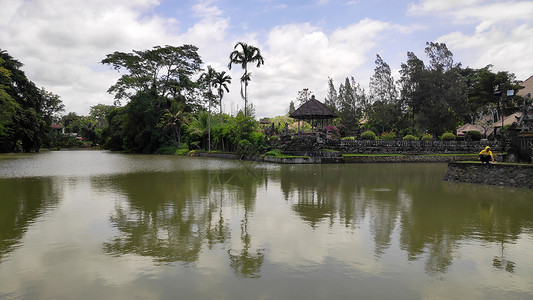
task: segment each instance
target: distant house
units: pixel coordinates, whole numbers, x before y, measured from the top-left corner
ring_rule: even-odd
[[[530,77],[520,84],[520,85],[524,87],[524,88],[518,91],[517,94],[518,95],[526,98],[530,98],[530,100],[533,96],[533,76],[530,76]]]
[[[461,126],[456,129],[457,136],[465,136],[467,132],[474,131],[478,131],[484,136],[488,136],[496,132],[497,129],[501,128],[502,124],[502,120],[500,119],[494,122],[484,121],[486,125],[472,124],[469,123]],[[505,117],[503,121],[504,127],[511,125],[518,122],[522,114],[520,111]]]
[[[65,133],[65,129],[63,125],[61,124],[53,124],[50,126],[52,130],[53,131],[63,134]]]
[[[477,131],[481,133],[483,137],[484,135],[485,137],[486,130],[480,125],[466,124],[456,129],[457,133],[457,136],[464,136],[469,132],[473,131]]]

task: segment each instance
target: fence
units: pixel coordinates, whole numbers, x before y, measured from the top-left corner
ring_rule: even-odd
[[[328,140],[326,142],[326,146],[331,149],[345,152],[360,153],[410,153],[414,154],[423,153],[477,153],[489,145],[493,151],[501,151],[500,141],[435,141],[417,141],[395,140],[388,141],[382,140]]]

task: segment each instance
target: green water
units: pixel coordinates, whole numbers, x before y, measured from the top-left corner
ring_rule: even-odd
[[[0,155],[0,299],[480,299],[533,299],[533,191],[529,190],[444,182],[445,164],[381,164],[281,165],[187,157],[128,155],[96,151],[62,151],[23,155]]]

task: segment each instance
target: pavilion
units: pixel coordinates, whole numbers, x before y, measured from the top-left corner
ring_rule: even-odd
[[[302,104],[300,107],[290,114],[290,117],[299,120],[310,122],[313,132],[315,127],[319,125],[325,126],[324,121],[333,119],[339,117],[332,110],[321,102],[315,99],[314,94],[311,99]],[[300,124],[298,121],[298,132],[300,132]]]

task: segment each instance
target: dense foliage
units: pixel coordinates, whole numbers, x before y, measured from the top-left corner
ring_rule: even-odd
[[[225,93],[229,93],[231,78],[225,71],[219,72],[210,66],[204,71],[197,47],[193,45],[155,47],[151,49],[110,53],[101,62],[122,74],[107,91],[115,96],[115,105],[95,105],[87,116],[79,116],[72,112],[59,117],[64,108],[59,96],[35,86],[21,70],[22,64],[10,56],[7,52],[0,50],[0,152],[37,151],[42,147],[100,146],[110,150],[143,153],[184,153],[189,150],[230,151],[248,155],[263,152],[279,144],[281,132],[294,132],[295,128],[311,129],[307,122],[296,123],[286,115],[270,119],[270,126],[262,128],[253,117],[254,107],[248,101],[247,90],[251,77],[249,63],[259,67],[265,63],[258,47],[239,42],[230,54],[228,68],[237,65],[244,69],[241,78],[241,93],[246,108],[236,116],[230,116],[222,113],[222,100]],[[443,43],[426,43],[427,65],[412,52],[407,52],[407,61],[401,65],[399,81],[394,81],[389,65],[377,54],[375,62],[376,66],[367,92],[352,77],[346,78],[337,88],[329,77],[325,103],[340,116],[325,129],[330,138],[354,137],[374,140],[378,134],[380,140],[391,140],[403,136],[407,140],[431,140],[434,136],[449,139],[456,137],[445,132],[453,132],[458,125],[483,120],[496,120],[515,111],[522,101],[520,97],[504,97],[494,92],[519,91],[519,83],[511,72],[491,72],[491,64],[481,69],[464,68],[454,61],[452,52]],[[289,106],[289,112],[295,111],[295,103],[302,104],[313,93],[308,89],[303,89]],[[482,137],[476,132],[464,137],[468,140],[478,140]],[[65,133],[51,129],[51,125],[60,123]]]
[[[124,74],[109,90],[117,100],[129,100],[125,106],[113,108],[107,116],[108,125],[103,131],[104,147],[112,150],[145,153],[175,153],[175,149],[187,147],[191,150],[212,150],[231,151],[252,154],[262,150],[265,146],[265,139],[263,134],[259,132],[258,123],[251,117],[240,113],[235,117],[222,114],[220,109],[219,116],[220,122],[211,122],[213,104],[220,103],[225,92],[229,92],[228,85],[232,79],[224,72],[218,72],[208,65],[207,71],[201,74],[201,60],[196,47],[191,45],[184,45],[179,47],[156,47],[150,50],[128,53],[116,52],[107,56],[102,62],[118,70],[123,70]],[[218,95],[212,92],[215,88]]]
[[[520,86],[513,73],[504,72],[493,73],[490,65],[480,69],[462,68],[461,64],[454,61],[452,52],[442,43],[427,43],[425,51],[430,64],[426,64],[412,52],[407,52],[407,61],[401,65],[399,82],[394,82],[390,67],[377,54],[375,73],[370,79],[369,93],[365,93],[354,79],[346,79],[337,92],[331,78],[328,81],[328,90],[324,103],[336,111],[340,116],[335,123],[345,125],[348,134],[354,135],[364,129],[369,129],[378,133],[395,131],[402,135],[410,134],[420,136],[426,131],[437,137],[448,131],[453,131],[459,124],[475,123],[488,116],[492,119],[499,119],[502,113],[508,115],[516,111],[522,101],[518,96],[508,98],[495,95],[495,91],[504,92],[510,90],[518,91]]]
[[[38,89],[33,82],[29,80],[21,69],[23,64],[12,57],[4,50],[0,50],[0,152],[35,152],[39,151],[40,147],[49,143],[50,139],[49,135],[50,127],[57,113],[63,110],[63,105],[57,95],[47,91],[44,88]]]

